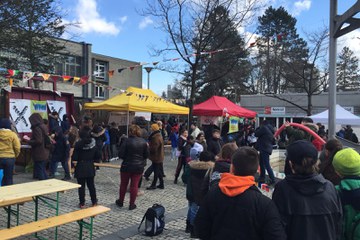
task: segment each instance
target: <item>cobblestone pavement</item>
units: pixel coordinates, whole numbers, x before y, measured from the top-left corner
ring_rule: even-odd
[[[144,180],[141,189],[145,194],[138,197],[136,201],[138,208],[132,211],[128,211],[129,193],[127,193],[125,198],[124,207],[120,208],[115,205],[115,201],[118,197],[119,183],[119,170],[110,168],[101,168],[96,175],[95,182],[99,204],[111,208],[110,212],[94,217],[93,239],[111,240],[112,239],[150,239],[137,231],[137,228],[147,208],[151,207],[155,203],[161,203],[166,209],[166,230],[160,235],[152,239],[189,239],[189,234],[184,233],[187,208],[187,201],[185,195],[185,188],[180,180],[178,185],[173,184],[173,177],[177,162],[166,158],[164,165],[164,170],[166,175],[164,191],[159,189],[151,191],[144,190],[151,183]],[[71,190],[60,194],[60,214],[67,213],[78,209],[78,197],[77,190]],[[78,224],[75,222],[59,227],[58,232],[58,240],[77,239],[79,230]],[[34,202],[28,202],[19,207],[21,211],[20,220],[20,224],[33,221],[34,215]],[[14,182],[19,183],[33,181],[32,174],[19,172],[14,178]],[[54,210],[47,209],[43,203],[39,208],[39,219],[55,215]],[[6,214],[4,210],[0,210],[0,229],[6,228]],[[40,235],[54,240],[54,229],[44,231],[40,232]],[[85,206],[89,207],[91,203],[87,190],[86,195],[87,202]],[[34,239],[34,236],[26,236],[18,239]],[[120,161],[115,161],[111,164],[120,164]],[[71,182],[77,182],[74,178]],[[56,178],[62,178],[62,175]],[[55,195],[49,197],[55,197]]]

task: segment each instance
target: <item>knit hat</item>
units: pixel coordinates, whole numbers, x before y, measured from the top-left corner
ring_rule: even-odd
[[[358,152],[351,148],[347,148],[341,150],[336,153],[333,159],[332,163],[336,171],[340,174],[344,176],[360,176],[360,156]]]
[[[302,164],[303,159],[307,158],[311,158],[315,160],[318,159],[318,152],[312,143],[308,141],[304,140],[298,140],[300,141],[296,141],[288,146],[287,149],[287,159],[288,159],[295,164],[300,165]]]
[[[9,129],[11,129],[11,123],[9,119],[5,118],[1,118],[0,121],[0,128]]]
[[[158,131],[159,129],[159,125],[156,123],[155,123],[151,125],[151,130],[154,131]]]

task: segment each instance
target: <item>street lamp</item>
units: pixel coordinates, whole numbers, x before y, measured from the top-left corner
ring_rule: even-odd
[[[147,87],[149,90],[150,86],[150,81],[149,83],[150,77],[150,73],[153,69],[153,67],[144,67],[144,68],[148,74],[147,83]]]

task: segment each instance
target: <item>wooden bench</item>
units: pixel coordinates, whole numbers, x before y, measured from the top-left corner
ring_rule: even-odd
[[[110,211],[110,208],[102,206],[96,206],[76,211],[69,213],[44,219],[14,227],[6,229],[0,230],[1,239],[11,239],[31,234],[36,233],[43,230],[60,226],[69,223],[77,221],[79,225],[80,230],[79,231],[79,239],[84,239],[82,238],[83,232],[83,228],[89,229],[90,239],[92,239],[93,223],[93,218],[97,215]],[[83,221],[84,218],[88,218],[91,217],[90,223]]]
[[[121,167],[121,165],[117,165],[108,163],[98,163],[94,162],[94,166],[98,167],[102,167],[111,168],[120,169]],[[71,162],[75,165],[77,164],[77,161],[75,161]]]
[[[7,213],[7,228],[10,228],[11,224],[11,214],[15,215],[16,217],[16,225],[19,225],[19,207],[20,205],[24,205],[24,203],[32,201],[34,199],[31,197],[25,197],[21,199],[16,201],[16,202],[9,204],[5,206],[2,206],[3,208]],[[11,205],[16,204],[16,210],[12,209]]]

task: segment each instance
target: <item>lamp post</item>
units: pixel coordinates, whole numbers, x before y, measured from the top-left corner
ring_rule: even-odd
[[[144,68],[148,74],[147,83],[147,87],[149,90],[150,86],[150,81],[149,83],[150,77],[150,73],[153,69],[153,67],[144,67]]]

